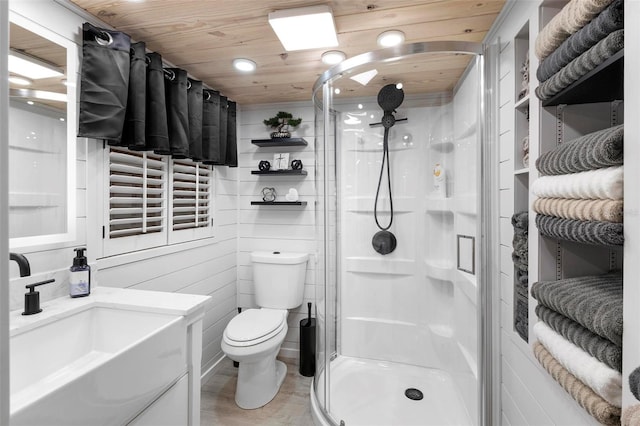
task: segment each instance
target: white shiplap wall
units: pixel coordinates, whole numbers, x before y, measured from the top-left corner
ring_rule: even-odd
[[[239,156],[239,229],[238,280],[238,306],[242,308],[255,307],[252,271],[250,257],[251,251],[285,251],[310,253],[310,258],[307,265],[303,305],[290,311],[288,319],[289,330],[282,347],[281,354],[296,359],[299,346],[299,323],[306,315],[308,302],[314,302],[316,285],[315,268],[316,237],[314,203],[315,196],[314,171],[314,109],[310,101],[292,103],[259,105],[248,107],[243,107],[239,130],[238,150]],[[259,147],[251,143],[251,139],[267,139],[271,130],[263,124],[263,120],[276,115],[278,111],[286,111],[292,113],[295,118],[300,117],[304,120],[292,133],[292,137],[301,137],[308,141],[307,147]],[[309,172],[307,176],[268,176],[252,175],[250,170],[257,170],[259,161],[268,160],[273,164],[274,153],[290,153],[290,160],[301,159],[305,170]],[[250,201],[262,201],[261,191],[263,187],[275,187],[278,194],[278,200],[284,200],[284,196],[290,188],[296,188],[301,201],[307,201],[307,206],[251,206]]]
[[[211,239],[148,250],[102,259],[96,259],[100,254],[102,221],[103,213],[97,209],[104,190],[95,172],[102,147],[101,142],[79,138],[77,142],[77,224],[78,234],[75,242],[54,247],[38,247],[25,251],[32,265],[32,278],[17,278],[17,267],[14,263],[10,268],[10,306],[12,310],[22,308],[25,284],[52,277],[56,278],[56,284],[40,287],[42,302],[53,298],[67,295],[69,269],[73,255],[72,247],[86,246],[93,271],[92,277],[94,285],[98,285],[208,295],[212,297],[211,303],[207,305],[203,329],[203,350],[202,373],[209,371],[223,356],[220,345],[223,330],[236,311],[237,251],[237,202],[238,198],[237,169],[219,167],[215,169],[215,236]],[[34,2],[12,2],[10,6],[12,10],[79,44],[78,34],[85,19],[51,0]],[[79,75],[76,69],[76,82],[79,82]]]
[[[550,376],[537,362],[529,345],[520,338],[513,328],[513,265],[511,257],[513,229],[509,220],[514,212],[514,168],[515,147],[520,144],[515,135],[514,95],[516,86],[516,73],[521,65],[515,61],[514,38],[529,20],[531,40],[536,36],[538,23],[538,12],[541,1],[516,1],[508,15],[492,38],[487,41],[491,44],[499,44],[500,57],[499,62],[498,104],[499,166],[500,222],[500,280],[493,292],[500,296],[500,373],[501,377],[500,394],[502,411],[499,416],[503,425],[584,425],[597,424]],[[532,124],[530,152],[537,152],[538,147],[536,127],[537,119],[537,102],[532,101],[530,119]],[[537,277],[537,256],[530,256],[530,286]],[[536,88],[535,69],[537,61],[531,56],[530,75],[533,81],[529,88]],[[537,228],[530,226],[529,236],[537,236]],[[530,252],[537,248],[531,243],[537,239],[530,237]],[[529,313],[530,323],[535,320],[535,313]],[[528,340],[532,342],[536,339],[531,332]],[[530,50],[533,44],[530,39]]]

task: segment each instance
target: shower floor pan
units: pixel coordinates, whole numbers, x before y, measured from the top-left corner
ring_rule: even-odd
[[[462,400],[449,374],[440,370],[395,363],[339,356],[331,362],[330,389],[330,413],[337,422],[344,421],[344,426],[422,426],[469,425],[473,424],[466,411]],[[312,413],[317,426],[328,426],[318,406],[312,383]],[[420,390],[423,396],[422,400],[413,400],[404,395],[408,387]],[[318,395],[324,395],[324,372],[319,377]]]

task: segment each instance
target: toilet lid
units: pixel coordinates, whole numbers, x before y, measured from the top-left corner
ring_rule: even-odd
[[[248,344],[256,344],[269,339],[274,335],[281,331],[286,322],[286,311],[282,310],[262,309],[248,309],[236,316],[230,321],[225,330],[225,335],[228,340],[240,346],[245,346]]]

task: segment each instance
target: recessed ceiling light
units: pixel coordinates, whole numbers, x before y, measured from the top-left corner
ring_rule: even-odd
[[[339,63],[343,61],[346,57],[345,53],[344,52],[335,50],[331,50],[323,53],[321,58],[323,63],[329,65],[334,65]]]
[[[28,103],[26,104],[30,105],[34,105],[34,102],[30,100],[26,102]]]
[[[340,94],[341,92],[342,91],[338,88],[336,88],[335,90],[334,88],[334,93],[336,94]]]
[[[396,89],[401,90],[403,87],[403,83],[400,82],[396,84]]]
[[[405,39],[405,35],[402,31],[396,30],[390,30],[382,33],[378,36],[377,41],[378,45],[382,47],[389,47],[398,45],[403,43]]]
[[[269,22],[282,44],[286,51],[290,51],[329,47],[334,47],[338,45],[336,30],[331,9],[325,5],[315,6],[281,10],[269,13],[268,18]]]
[[[18,76],[9,76],[8,79],[9,82],[17,85],[26,86],[30,85],[34,82],[33,81],[27,78]]]
[[[249,59],[243,58],[237,58],[233,60],[233,66],[239,71],[246,72],[250,72],[254,71],[257,67],[256,63],[253,61]]]
[[[14,50],[10,50],[8,58],[8,68],[10,72],[16,74],[32,79],[38,79],[63,76],[64,74],[61,69],[38,58],[23,54]]]

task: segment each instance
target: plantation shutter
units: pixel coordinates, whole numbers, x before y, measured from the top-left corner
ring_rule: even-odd
[[[166,186],[167,166],[167,161],[161,156],[145,152],[137,152],[111,147],[108,156],[108,217],[106,221],[107,225],[104,231],[105,255],[123,253],[157,246],[166,244],[167,236],[167,190]]]
[[[174,160],[172,169],[171,222],[170,243],[208,237],[212,235],[212,198],[213,172],[212,167],[189,161],[180,161]]]

